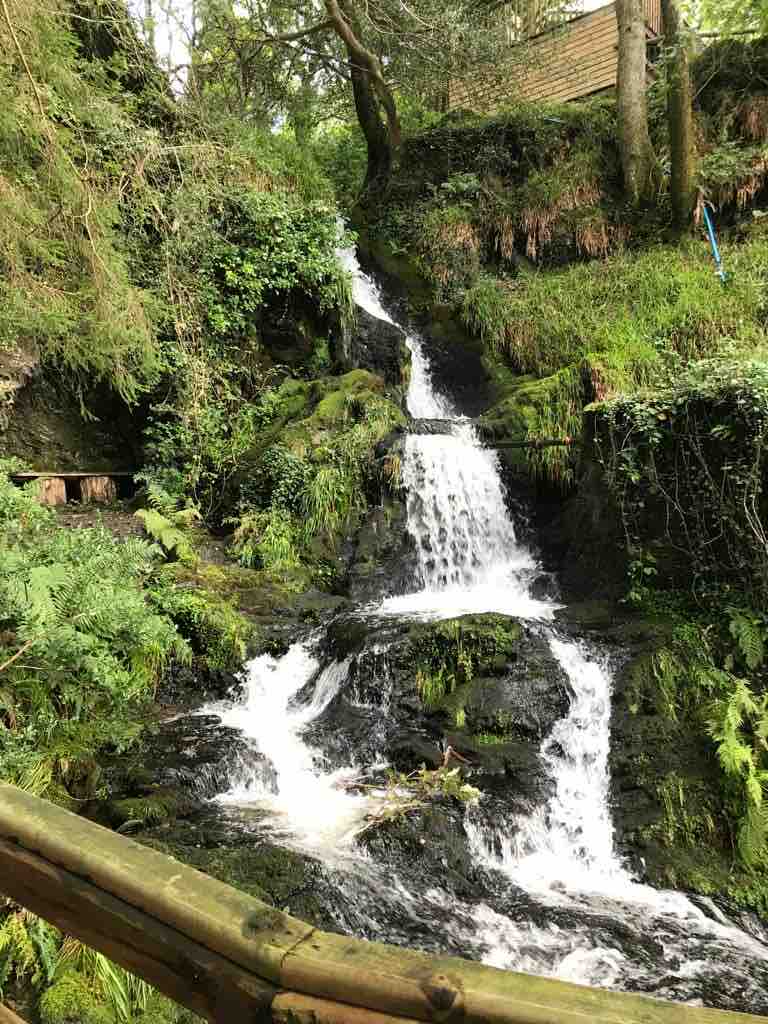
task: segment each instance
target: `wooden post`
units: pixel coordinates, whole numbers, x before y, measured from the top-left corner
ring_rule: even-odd
[[[38,495],[38,499],[41,504],[52,506],[56,506],[66,504],[66,487],[64,479],[59,477],[46,477],[40,479]]]
[[[587,987],[325,932],[164,855],[8,785],[0,784],[0,891],[127,968],[213,1024],[403,1024],[741,1024],[768,1024],[768,1018],[666,1002],[639,995]]]
[[[117,497],[117,489],[114,480],[108,476],[84,476],[81,481],[81,498],[84,503],[109,503],[115,501]]]

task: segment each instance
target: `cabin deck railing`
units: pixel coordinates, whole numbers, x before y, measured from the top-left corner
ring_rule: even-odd
[[[637,995],[596,989],[324,932],[169,857],[13,787],[0,784],[0,892],[137,974],[175,1001],[215,1024],[276,1021],[280,1024],[405,1024],[417,1021],[444,1024],[757,1024],[768,1024],[768,1018],[664,1002]]]

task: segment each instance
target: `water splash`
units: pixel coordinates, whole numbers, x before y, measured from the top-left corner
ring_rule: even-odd
[[[369,810],[369,799],[346,790],[345,785],[357,772],[351,767],[328,771],[324,768],[321,754],[307,745],[302,736],[307,726],[321,714],[339,691],[347,677],[348,661],[333,662],[322,669],[308,642],[294,644],[281,659],[264,653],[249,663],[245,683],[245,699],[239,703],[225,702],[207,706],[201,712],[218,714],[224,725],[237,728],[252,741],[257,756],[241,766],[231,781],[230,789],[218,799],[225,804],[255,804],[271,816],[274,826],[320,849],[351,841]],[[303,704],[296,696],[315,679],[310,698]]]

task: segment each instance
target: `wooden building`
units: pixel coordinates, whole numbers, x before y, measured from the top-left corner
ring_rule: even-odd
[[[489,113],[520,100],[543,100],[562,101],[577,100],[615,88],[617,80],[618,48],[618,32],[614,2],[579,16],[556,28],[548,29],[529,38],[528,56],[524,66],[516,66],[511,56],[509,77],[504,81],[465,81],[451,83],[449,90],[449,107],[470,109],[482,113]],[[661,0],[644,0],[649,44],[653,44],[661,34]],[[511,50],[517,44],[511,40]]]

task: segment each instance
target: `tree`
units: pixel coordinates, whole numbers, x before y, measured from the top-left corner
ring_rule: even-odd
[[[618,68],[617,101],[619,124],[619,140],[625,191],[631,202],[636,205],[650,196],[654,156],[649,136],[646,91],[646,30],[642,0],[616,0],[616,13],[619,39],[618,46]]]
[[[768,0],[690,0],[684,9],[684,13],[693,19],[706,31],[713,31],[724,35],[749,33],[768,34]]]
[[[684,230],[691,222],[695,200],[694,175],[695,155],[690,72],[687,45],[680,12],[676,0],[661,0],[665,42],[668,54],[667,73],[667,108],[671,162],[671,196],[675,223],[679,229]]]
[[[529,54],[522,42],[511,47],[497,17],[506,4],[490,0],[364,0],[286,0],[278,5],[272,0],[199,0],[200,33],[194,62],[196,78],[210,91],[215,88],[232,96],[234,82],[238,82],[239,102],[251,105],[257,98],[243,83],[270,83],[269,95],[284,116],[305,127],[306,119],[299,107],[308,103],[312,92],[322,97],[335,96],[340,82],[351,90],[355,113],[367,145],[367,167],[363,189],[363,205],[375,206],[385,195],[401,136],[397,97],[406,94],[419,97],[444,95],[448,81],[470,77],[492,83],[508,79]],[[561,16],[569,0],[527,0],[550,25]],[[509,0],[517,16],[520,0]]]

